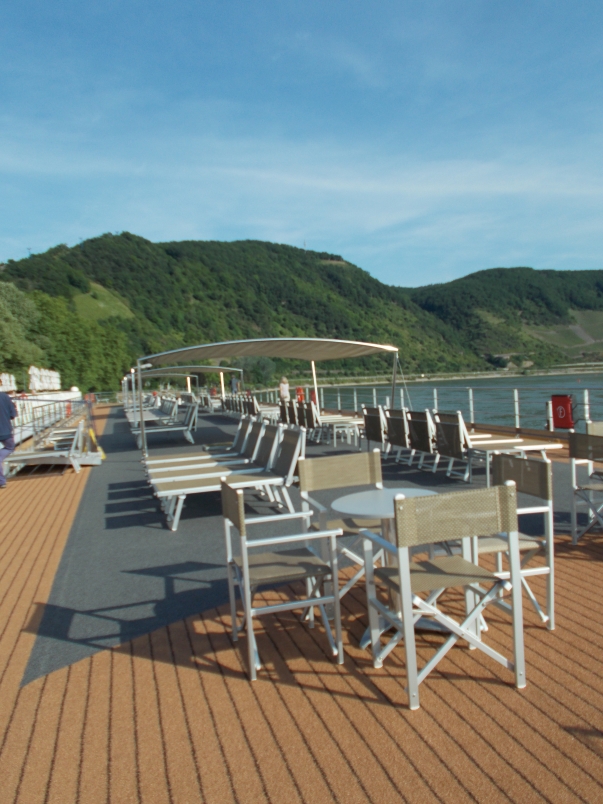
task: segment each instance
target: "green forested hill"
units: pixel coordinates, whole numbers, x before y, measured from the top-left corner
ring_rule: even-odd
[[[405,369],[430,372],[491,367],[507,362],[546,364],[566,359],[576,345],[566,340],[595,343],[596,316],[603,313],[603,272],[557,272],[526,269],[492,269],[446,284],[411,290],[387,286],[339,256],[257,241],[154,243],[128,233],[93,238],[71,248],[62,245],[20,261],[10,261],[0,268],[0,321],[19,321],[18,331],[0,322],[0,366],[13,371],[34,360],[58,370],[85,389],[113,387],[136,356],[182,345],[228,339],[308,335],[393,343],[399,346]],[[385,367],[377,357],[339,367],[348,371],[376,371]],[[595,319],[577,321],[575,311],[588,311]]]

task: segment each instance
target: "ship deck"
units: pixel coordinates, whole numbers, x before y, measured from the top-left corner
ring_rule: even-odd
[[[528,688],[515,691],[511,674],[482,655],[457,645],[421,686],[421,710],[410,712],[406,706],[403,651],[397,649],[378,671],[357,644],[367,622],[362,583],[343,602],[345,665],[331,662],[321,627],[309,631],[290,613],[260,620],[257,640],[265,665],[254,684],[246,679],[242,655],[228,635],[219,500],[215,497],[190,501],[177,534],[169,531],[145,483],[133,439],[119,408],[98,408],[96,420],[107,459],[102,467],[15,478],[1,497],[0,566],[0,801],[28,804],[115,803],[337,802],[594,802],[603,800],[603,601],[603,535],[594,533],[572,548],[568,534],[567,461],[556,459],[556,630],[549,633],[524,601]],[[386,484],[461,484],[387,463],[384,467]],[[232,419],[202,417],[196,441],[220,440],[232,432]],[[510,625],[503,615],[491,614],[489,638],[501,648],[510,645]],[[425,634],[417,639],[423,658],[439,637]],[[174,442],[157,437],[157,449],[173,449]]]

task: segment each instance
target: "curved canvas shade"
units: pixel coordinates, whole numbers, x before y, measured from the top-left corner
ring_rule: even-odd
[[[190,376],[203,374],[229,372],[243,374],[243,369],[231,367],[213,366],[180,366],[162,367],[142,371],[142,378],[169,376]]]
[[[187,361],[240,357],[269,357],[299,359],[314,361],[360,357],[386,352],[394,353],[398,351],[396,346],[332,339],[292,338],[271,338],[233,341],[186,347],[141,358],[141,362],[157,366]]]

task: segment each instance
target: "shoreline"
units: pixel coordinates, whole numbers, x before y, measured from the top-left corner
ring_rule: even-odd
[[[567,376],[587,374],[603,374],[603,363],[596,365],[557,367],[545,369],[503,370],[496,372],[492,371],[474,372],[462,372],[435,374],[407,375],[399,374],[397,384],[403,381],[408,384],[414,383],[418,384],[423,383],[442,382],[464,380],[523,378],[549,376]],[[369,377],[355,378],[345,377],[339,380],[318,380],[318,387],[330,387],[386,385],[391,384],[391,375],[382,374]],[[290,385],[308,386],[312,384],[307,378],[290,378]],[[278,390],[277,386],[273,388],[254,389],[259,392]]]

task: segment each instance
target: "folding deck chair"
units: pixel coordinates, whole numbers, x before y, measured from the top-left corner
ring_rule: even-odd
[[[228,482],[231,487],[254,489],[266,495],[270,502],[280,507],[284,505],[293,513],[294,509],[288,490],[293,482],[298,458],[305,455],[305,429],[284,430],[281,442],[278,447],[277,454],[271,469],[246,473],[239,472],[228,475]],[[155,495],[159,500],[168,522],[173,532],[177,529],[183,506],[188,495],[220,491],[220,479],[215,477],[201,478],[175,482],[153,482],[152,487]]]
[[[407,453],[405,457],[411,459],[415,452],[411,449],[408,422],[406,416],[407,408],[401,409],[386,409],[385,414],[387,425],[387,440],[392,451],[397,449],[396,462],[400,461],[403,453]]]
[[[578,540],[596,524],[603,526],[603,470],[594,470],[594,462],[603,462],[603,436],[592,435],[570,432],[569,437],[569,450],[571,469],[571,485],[572,489],[571,506],[571,519],[572,543],[577,544]],[[578,506],[585,506],[588,511],[586,524],[582,527],[578,527]],[[578,482],[578,466],[586,466],[589,479],[585,482]]]
[[[412,465],[415,454],[419,455],[418,469],[422,469],[426,458],[431,457],[434,463],[427,467],[434,471],[434,465],[437,465],[437,459],[435,455],[435,429],[432,418],[428,409],[424,411],[417,411],[407,410],[406,415],[408,426],[409,439],[411,451],[408,462],[408,466]]]
[[[383,452],[387,452],[389,448],[387,437],[387,423],[385,415],[382,408],[378,407],[362,407],[364,423],[364,431],[367,442],[367,450],[371,449],[371,442],[378,444],[380,448]]]
[[[303,512],[318,512],[318,529],[322,531],[336,528],[342,535],[356,537],[352,542],[339,540],[337,544],[339,552],[359,568],[352,577],[339,591],[340,600],[364,574],[364,557],[356,547],[360,532],[367,528],[381,528],[381,520],[353,518],[327,520],[329,509],[309,495],[313,492],[355,487],[371,487],[379,489],[383,488],[380,450],[376,449],[369,453],[358,453],[298,460],[299,485]]]
[[[470,480],[471,474],[471,466],[469,461],[465,433],[466,432],[461,412],[457,411],[454,415],[440,412],[434,412],[433,419],[435,431],[435,441],[436,455],[433,466],[434,473],[439,465],[440,460],[447,461],[446,473],[447,477],[457,477],[466,482]],[[454,470],[455,461],[464,464],[464,470]]]
[[[366,530],[364,534],[366,584],[373,662],[377,669],[399,642],[403,640],[406,662],[409,709],[419,709],[419,685],[460,638],[515,673],[515,686],[522,689],[526,684],[523,634],[521,577],[518,541],[515,486],[511,483],[503,486],[424,497],[406,498],[401,494],[395,498],[396,545]],[[511,589],[512,596],[513,662],[481,640],[480,617],[487,606],[498,602],[499,591]],[[473,536],[507,533],[511,580],[502,579],[471,561]],[[432,618],[450,634],[428,662],[418,671],[415,635],[415,627],[419,619],[426,616]],[[467,611],[461,623],[439,609],[439,599],[445,589],[464,586]],[[452,539],[461,539],[463,555],[448,555],[426,560],[412,560],[411,549],[445,542]],[[376,581],[382,583],[400,602],[400,609],[396,611],[377,598]],[[375,546],[396,558],[398,565],[373,569]],[[381,618],[395,631],[383,646]]]
[[[339,664],[344,661],[339,596],[332,591],[329,595],[325,589],[325,580],[329,578],[337,589],[338,565],[336,538],[341,532],[335,529],[280,536],[266,536],[262,538],[248,538],[247,531],[249,526],[300,519],[305,521],[311,514],[297,512],[272,516],[245,517],[243,491],[234,489],[224,481],[221,486],[227,560],[227,569],[233,641],[238,641],[239,632],[246,628],[248,644],[248,673],[251,681],[256,680],[261,664],[254,632],[254,618],[269,614],[302,609],[310,612],[310,626],[314,623],[313,610],[319,609],[331,651]],[[308,596],[270,605],[254,605],[254,597],[258,587],[281,586],[304,580]],[[308,542],[325,544],[329,558],[325,561],[309,546]],[[239,532],[240,554],[236,556],[233,549],[232,527]],[[243,605],[243,622],[239,624],[236,602],[237,588]],[[332,606],[334,614],[334,635],[325,609],[327,605]]]
[[[517,513],[519,517],[531,514],[543,514],[544,524],[544,533],[542,537],[533,537],[519,532],[518,548],[521,555],[521,579],[523,587],[538,615],[550,631],[555,628],[554,611],[554,530],[552,465],[549,459],[544,460],[500,454],[493,457],[493,485],[502,485],[509,481],[515,482],[517,491],[538,499],[540,504],[518,508]],[[496,575],[500,578],[510,578],[509,572],[503,572],[502,557],[508,553],[508,541],[503,534],[477,538],[477,555],[495,554],[497,561]],[[531,588],[528,584],[527,578],[542,575],[547,575],[546,614],[542,609]],[[544,555],[545,561],[543,566],[527,567],[531,560],[539,554]]]

